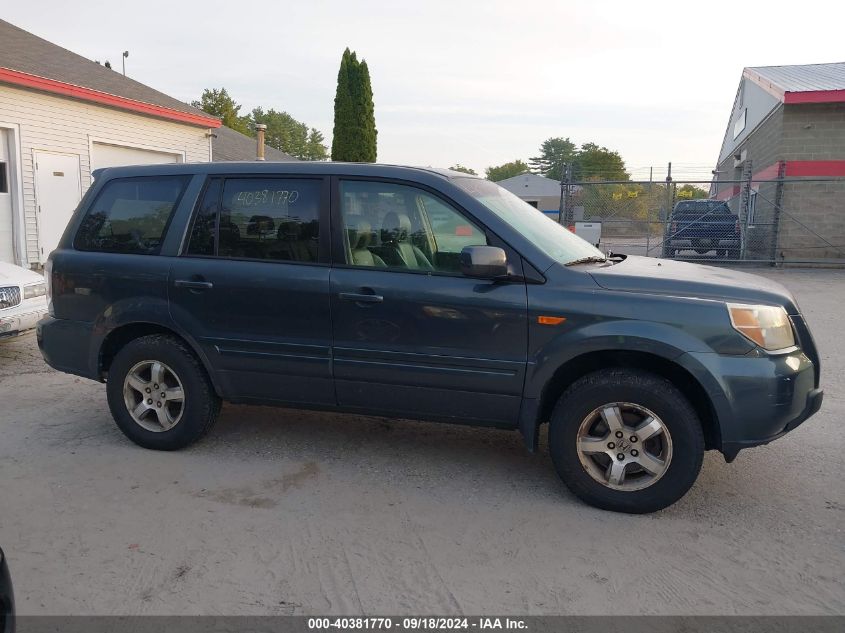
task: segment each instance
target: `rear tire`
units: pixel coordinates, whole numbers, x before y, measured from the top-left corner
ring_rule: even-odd
[[[573,383],[560,398],[551,416],[549,435],[549,448],[554,465],[561,479],[574,494],[589,504],[602,509],[635,514],[656,512],[680,500],[696,481],[703,460],[704,438],[700,422],[691,404],[675,386],[666,379],[641,370],[616,368],[594,372]],[[615,418],[623,424],[606,422]]]
[[[184,342],[174,337],[165,335],[147,335],[131,341],[115,355],[108,372],[107,393],[110,410],[117,425],[130,440],[145,448],[170,451],[187,447],[204,436],[215,422],[221,407],[221,402],[199,360]]]

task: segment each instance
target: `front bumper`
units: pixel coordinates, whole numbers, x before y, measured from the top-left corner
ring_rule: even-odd
[[[690,369],[706,372],[707,376],[703,381],[710,396],[719,422],[720,438],[719,447],[727,461],[732,461],[740,450],[768,443],[793,430],[820,409],[823,399],[823,391],[819,388],[815,365],[803,351],[796,349],[789,353],[772,355],[761,352],[744,356],[726,356],[710,353],[689,353]]]
[[[47,313],[46,305],[42,308],[28,309],[28,311],[14,314],[6,314],[0,315],[0,339],[17,336],[35,328],[38,321]]]
[[[722,447],[722,452],[725,459],[728,463],[732,462],[740,451],[746,448],[763,445],[777,439],[796,428],[809,418],[820,410],[823,401],[824,393],[822,389],[813,389],[807,395],[806,404],[803,410],[792,420],[788,422],[779,432],[772,436],[760,439],[756,439],[738,440],[730,442],[723,442]]]
[[[665,242],[673,248],[688,249],[708,247],[713,248],[740,248],[740,241],[737,239],[729,239],[703,238],[699,239],[675,238],[670,238]]]

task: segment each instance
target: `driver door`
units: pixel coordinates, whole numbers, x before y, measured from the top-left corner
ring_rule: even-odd
[[[330,280],[333,339],[333,367],[338,404],[343,408],[390,415],[515,426],[519,411],[527,356],[527,299],[525,283],[500,283],[463,277],[459,271],[458,255],[463,246],[489,243],[484,229],[445,198],[427,189],[393,182],[336,178],[333,215],[333,263]]]

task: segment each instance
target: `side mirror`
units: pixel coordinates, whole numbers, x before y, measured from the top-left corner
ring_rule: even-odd
[[[463,275],[468,277],[482,279],[491,279],[502,278],[508,276],[507,260],[505,251],[499,247],[485,246],[468,246],[463,248],[460,254],[460,268]]]

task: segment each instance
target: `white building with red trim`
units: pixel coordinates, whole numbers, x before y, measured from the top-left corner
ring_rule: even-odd
[[[214,133],[221,125],[218,119],[136,81],[0,20],[0,195],[0,260],[28,267],[43,264],[58,241],[77,203],[90,185],[92,170],[113,165],[173,162],[204,162],[212,160]]]

